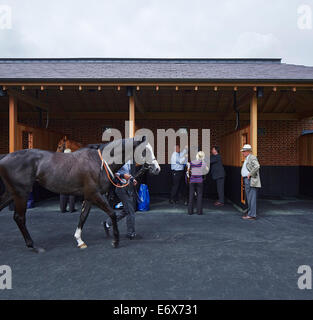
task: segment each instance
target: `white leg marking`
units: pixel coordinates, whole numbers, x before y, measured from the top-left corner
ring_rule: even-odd
[[[151,153],[151,157],[153,160],[152,162],[156,168],[160,171],[161,169],[156,159],[155,160],[155,156],[151,145],[150,144],[149,142],[146,147],[150,152]]]
[[[82,240],[81,237],[82,230],[79,228],[77,228],[75,233],[74,236],[76,239],[78,246],[79,247],[80,247],[85,244]]]

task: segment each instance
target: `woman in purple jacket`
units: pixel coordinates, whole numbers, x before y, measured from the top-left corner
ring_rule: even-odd
[[[197,195],[197,214],[202,216],[202,209],[203,187],[203,176],[209,172],[207,165],[204,161],[205,155],[203,151],[199,151],[196,156],[196,160],[192,161],[188,163],[189,179],[189,195],[188,214],[191,215],[193,214],[193,204],[195,196],[195,192]]]

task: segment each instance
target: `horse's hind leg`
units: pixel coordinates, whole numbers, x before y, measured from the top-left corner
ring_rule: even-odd
[[[15,208],[14,219],[24,238],[27,247],[32,248],[35,252],[39,253],[44,252],[44,249],[40,248],[35,248],[34,245],[33,241],[26,227],[26,218],[27,198],[26,198],[15,196],[14,198]]]
[[[85,200],[83,203],[79,223],[74,236],[77,242],[77,244],[80,249],[84,249],[88,247],[87,246],[83,240],[82,241],[81,236],[82,230],[87,219],[91,208],[91,202]]]
[[[117,248],[119,244],[119,233],[117,223],[117,219],[114,211],[110,206],[106,200],[102,197],[100,193],[96,193],[90,197],[90,201],[101,209],[108,214],[112,221],[113,233],[114,239],[112,242],[112,246],[115,248]]]
[[[0,196],[0,211],[9,205],[10,203],[13,199],[11,195],[7,192],[4,193],[4,194]]]

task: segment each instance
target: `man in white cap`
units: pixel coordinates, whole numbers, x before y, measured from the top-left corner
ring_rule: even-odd
[[[257,157],[252,154],[252,148],[250,144],[245,144],[241,150],[245,158],[241,171],[242,176],[244,181],[246,197],[248,204],[248,211],[247,215],[243,216],[243,219],[248,220],[256,220],[257,202],[257,191],[261,186],[260,176],[259,172],[260,166]]]

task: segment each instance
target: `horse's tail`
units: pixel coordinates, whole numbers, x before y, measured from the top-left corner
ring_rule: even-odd
[[[12,198],[8,191],[7,191],[4,183],[0,175],[0,211],[9,205],[12,200]],[[1,163],[1,159],[2,159],[7,155],[5,154],[1,154],[0,157],[0,165]]]
[[[0,177],[0,197],[3,193],[4,195],[5,190],[5,186],[1,178],[1,175]],[[5,154],[0,154],[0,161],[7,155]]]

